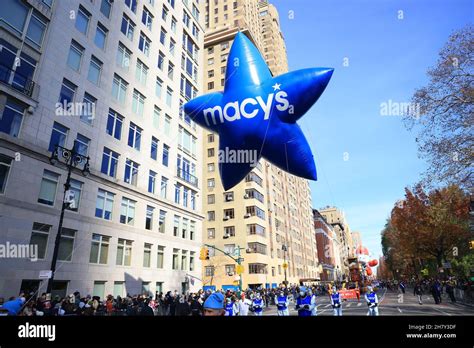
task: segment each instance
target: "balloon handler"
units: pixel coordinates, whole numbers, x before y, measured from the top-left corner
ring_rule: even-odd
[[[367,315],[370,316],[377,316],[379,315],[378,306],[378,298],[376,294],[371,286],[368,287],[368,291],[365,295],[365,298],[369,309]]]
[[[298,316],[316,316],[317,314],[316,303],[316,299],[315,295],[312,295],[309,290],[305,287],[301,285],[299,295],[300,295],[297,299],[297,303],[295,309],[298,310]]]

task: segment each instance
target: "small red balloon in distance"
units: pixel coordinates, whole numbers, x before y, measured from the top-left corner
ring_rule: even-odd
[[[375,259],[370,261],[369,262],[368,264],[370,267],[374,267],[378,265],[378,261]]]
[[[366,271],[367,276],[371,276],[373,273],[371,268],[369,266],[368,268],[367,266]]]

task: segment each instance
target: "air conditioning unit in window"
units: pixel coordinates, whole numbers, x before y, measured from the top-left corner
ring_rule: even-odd
[[[229,220],[229,216],[224,216],[223,220],[225,221]]]
[[[224,239],[228,239],[230,236],[230,234],[229,233],[225,233],[223,236]]]
[[[244,218],[249,218],[251,215],[248,213],[247,212],[244,216]]]
[[[248,193],[247,195],[246,193],[244,196],[244,199],[248,199],[249,197]]]

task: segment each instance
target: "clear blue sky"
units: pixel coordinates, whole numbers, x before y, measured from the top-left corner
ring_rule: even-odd
[[[416,135],[405,130],[400,116],[380,116],[380,104],[389,100],[400,102],[409,102],[414,90],[427,82],[426,70],[436,63],[439,51],[453,31],[473,22],[474,10],[474,1],[468,0],[269,0],[278,8],[283,33],[286,41],[290,71],[308,67],[334,67],[335,72],[325,92],[313,107],[299,122],[313,150],[318,172],[318,181],[311,183],[313,206],[319,208],[328,205],[334,205],[344,210],[351,229],[361,231],[363,242],[375,257],[381,256],[380,232],[396,200],[404,197],[404,187],[417,183],[427,164],[417,156]],[[342,66],[344,57],[349,58],[349,67]],[[403,11],[403,19],[398,19],[399,10]],[[344,162],[345,151],[350,157]]]

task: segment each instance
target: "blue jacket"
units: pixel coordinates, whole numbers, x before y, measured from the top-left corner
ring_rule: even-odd
[[[18,314],[20,311],[23,304],[22,300],[19,298],[13,300],[5,302],[1,308],[8,310],[8,314],[11,315],[18,315]]]

